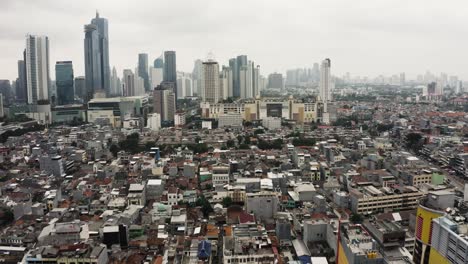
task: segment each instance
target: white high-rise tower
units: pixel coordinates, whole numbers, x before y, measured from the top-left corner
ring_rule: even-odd
[[[332,83],[330,70],[331,66],[331,62],[328,58],[322,61],[320,72],[321,70],[320,81],[320,89],[319,93],[321,100],[325,103],[332,101],[331,91],[332,89]]]
[[[26,62],[27,88],[27,100],[28,104],[37,104],[38,101],[44,101],[49,100],[49,93],[48,93],[50,84],[49,65],[49,41],[47,36],[42,36],[28,35],[26,38]]]

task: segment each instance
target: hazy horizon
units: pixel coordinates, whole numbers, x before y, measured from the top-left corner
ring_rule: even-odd
[[[296,1],[292,2],[278,1],[214,1],[208,0],[186,1],[135,1],[85,0],[77,2],[50,0],[41,1],[3,0],[0,12],[0,79],[14,80],[17,76],[17,61],[21,59],[27,34],[48,35],[50,42],[50,76],[55,77],[54,67],[56,61],[72,60],[76,77],[84,74],[83,26],[91,21],[98,9],[101,17],[107,18],[109,22],[110,65],[116,67],[120,77],[124,68],[135,70],[139,53],[149,53],[149,65],[165,50],[175,50],[177,54],[177,67],[179,71],[191,72],[195,59],[204,59],[210,51],[221,65],[227,65],[229,58],[244,54],[261,66],[261,73],[265,76],[274,71],[284,73],[287,69],[309,67],[327,57],[332,60],[332,74],[340,76],[347,72],[354,76],[365,76],[374,77],[380,74],[389,75],[405,72],[412,79],[428,70],[436,74],[443,72],[468,80],[468,55],[463,52],[468,43],[468,39],[464,37],[468,30],[464,27],[468,22],[468,2],[450,1],[442,5],[423,0],[405,1],[373,1],[369,0],[353,1]]]

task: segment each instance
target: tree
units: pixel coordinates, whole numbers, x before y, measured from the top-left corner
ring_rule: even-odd
[[[254,131],[254,135],[264,134],[265,133],[264,129],[258,129]]]
[[[249,145],[244,143],[243,143],[239,145],[239,149],[250,149]]]
[[[292,142],[294,146],[314,146],[316,144],[316,140],[313,138],[294,138]]]
[[[156,145],[155,141],[148,141],[145,145],[145,149],[148,150],[152,149],[151,148],[156,146]]]
[[[14,214],[11,209],[7,208],[3,208],[2,211],[0,218],[0,224],[3,225],[7,225],[14,221]]]
[[[192,150],[195,153],[204,153],[208,151],[209,149],[207,144],[205,143],[200,143],[196,144],[190,145],[187,147]]]
[[[421,134],[412,132],[406,135],[406,147],[416,153],[421,149],[423,144],[422,140],[422,136]]]
[[[233,202],[231,197],[227,196],[228,197],[224,197],[222,201],[223,207],[227,208],[228,207],[231,205],[232,205]]]
[[[363,219],[362,215],[356,213],[352,213],[350,217],[350,221],[355,224],[360,223],[364,220]]]
[[[110,147],[110,149],[109,149],[111,153],[112,153],[114,157],[117,157],[117,153],[121,150],[119,148],[116,144],[112,144]]]
[[[208,217],[210,213],[214,211],[211,205],[207,199],[203,195],[199,197],[196,202],[196,205],[201,207],[201,210],[205,218],[207,218]]]
[[[235,146],[235,142],[232,140],[227,140],[226,144],[227,148],[231,148]]]
[[[138,133],[134,133],[132,134],[127,136],[126,140],[119,142],[119,145],[120,149],[124,150],[133,154],[140,152],[141,150],[139,147],[138,142],[139,144],[139,135]]]

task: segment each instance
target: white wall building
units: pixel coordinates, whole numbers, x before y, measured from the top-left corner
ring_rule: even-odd
[[[161,127],[161,117],[159,113],[153,113],[148,115],[147,126],[147,128],[151,129],[153,131],[159,131]]]

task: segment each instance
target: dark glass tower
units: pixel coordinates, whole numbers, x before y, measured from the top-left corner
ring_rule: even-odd
[[[176,55],[175,51],[165,51],[164,54],[164,63],[163,80],[164,82],[173,83],[175,98],[178,98],[177,91],[177,80],[176,59]]]
[[[85,38],[84,42],[85,56],[85,67],[86,89],[87,91],[85,101],[92,99],[93,95],[96,91],[103,90],[109,95],[110,93],[110,75],[109,56],[108,33],[108,23],[107,19],[99,17],[99,13],[96,13],[96,17],[92,19],[91,24],[85,25]]]
[[[142,53],[138,55],[138,76],[142,78],[143,78],[145,91],[149,91],[150,89],[149,77],[148,68],[148,54]]]
[[[25,56],[25,52],[23,52],[23,54],[24,60],[19,60],[18,63],[18,77],[16,83],[16,93],[17,101],[23,103],[27,102],[27,80],[26,73]]]
[[[57,61],[55,67],[57,94],[57,105],[63,105],[72,104],[74,100],[74,79],[73,66],[71,61]]]
[[[236,97],[240,97],[241,93],[240,88],[240,70],[243,66],[247,66],[248,62],[247,56],[245,55],[238,55],[236,61],[236,69],[233,75],[236,81],[234,83],[235,87],[234,85],[233,96]]]

